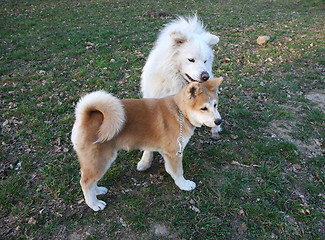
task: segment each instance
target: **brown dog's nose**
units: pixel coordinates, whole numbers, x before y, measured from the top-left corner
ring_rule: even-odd
[[[201,73],[201,78],[200,76],[201,80],[202,81],[207,81],[209,78],[210,77],[208,72],[205,71]]]
[[[222,119],[216,119],[215,122],[216,125],[220,125],[222,123]]]

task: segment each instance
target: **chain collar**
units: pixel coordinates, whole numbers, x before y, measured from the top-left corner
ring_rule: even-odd
[[[181,158],[182,158],[183,154],[184,147],[183,145],[184,141],[183,132],[183,114],[181,110],[179,108],[178,111],[180,115],[180,135],[177,139],[177,141],[179,145],[179,151],[177,151],[176,155]]]

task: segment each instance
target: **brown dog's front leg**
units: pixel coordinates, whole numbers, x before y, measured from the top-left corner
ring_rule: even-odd
[[[179,157],[174,154],[165,153],[163,155],[165,162],[165,168],[166,172],[168,172],[174,180],[176,185],[182,190],[189,191],[195,189],[196,185],[193,181],[187,180],[184,178],[183,173],[182,158]]]

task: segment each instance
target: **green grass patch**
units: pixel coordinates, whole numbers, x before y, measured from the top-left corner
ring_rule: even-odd
[[[324,2],[320,0],[264,1],[183,1],[172,2],[147,0],[135,3],[122,0],[116,1],[1,1],[0,27],[0,102],[1,145],[0,158],[0,239],[254,239],[325,239],[324,206],[324,103],[308,96],[324,95]],[[214,72],[216,76],[223,76],[225,80],[220,87],[220,112],[224,120],[220,140],[212,139],[208,128],[198,129],[184,152],[184,177],[196,182],[197,188],[189,193],[179,190],[165,171],[159,155],[155,154],[153,166],[143,173],[136,172],[136,164],[142,156],[140,151],[120,152],[115,163],[98,184],[108,187],[108,194],[99,197],[108,204],[105,210],[95,213],[86,206],[79,183],[80,176],[77,158],[70,141],[71,130],[74,120],[74,106],[81,96],[92,91],[102,89],[122,98],[140,98],[140,76],[147,57],[161,28],[176,15],[188,15],[197,12],[209,30],[220,37],[220,42],[215,48]],[[145,14],[150,10],[170,13],[170,18],[155,18]],[[261,34],[272,37],[264,46],[257,45],[256,40]]]

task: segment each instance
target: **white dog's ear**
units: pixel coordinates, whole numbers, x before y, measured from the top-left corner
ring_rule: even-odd
[[[174,31],[170,33],[170,37],[174,40],[176,44],[180,45],[186,42],[187,40],[188,42],[188,37],[184,32],[180,31]]]
[[[197,82],[193,82],[195,83],[190,83],[187,88],[187,95],[189,99],[192,99],[197,97],[202,91],[200,87],[200,84]]]
[[[208,45],[212,46],[216,45],[219,41],[219,37],[211,34],[210,33],[206,33],[204,36],[204,39]]]

